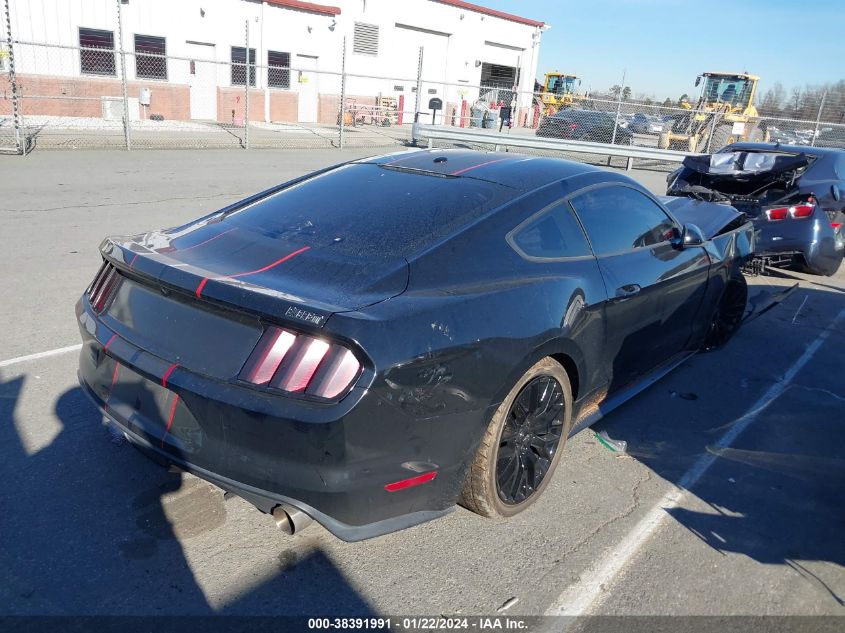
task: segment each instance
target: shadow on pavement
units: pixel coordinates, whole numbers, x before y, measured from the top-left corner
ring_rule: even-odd
[[[280,532],[276,573],[265,570],[222,569],[218,572],[233,579],[256,576],[250,587],[238,587],[231,596],[212,605],[194,576],[180,541],[220,528],[226,521],[227,508],[220,490],[196,478],[167,472],[142,456],[100,422],[99,414],[78,386],[63,393],[54,406],[61,429],[50,443],[32,452],[27,450],[27,438],[14,413],[28,375],[6,380],[0,375],[0,441],[4,450],[0,471],[6,484],[0,498],[5,511],[0,519],[3,537],[0,552],[0,615],[314,615],[375,616],[374,611],[319,548],[298,557]],[[220,548],[236,548],[242,543],[221,543]]]
[[[844,319],[812,358],[776,398],[762,405],[751,425],[727,448],[716,447],[719,438],[738,422],[768,386],[783,379],[783,374],[845,307],[845,298],[839,293],[803,287],[765,318],[744,329],[722,349],[694,357],[672,375],[650,388],[657,395],[649,400],[665,403],[665,409],[651,412],[646,419],[636,399],[593,427],[596,432],[603,430],[613,439],[627,441],[627,454],[676,485],[695,461],[708,451],[718,458],[692,489],[689,503],[666,510],[674,520],[718,552],[741,554],[763,564],[787,565],[841,606],[844,598],[800,561],[821,561],[845,566],[845,539],[841,538],[845,517],[845,462],[842,423],[845,418],[845,391],[842,387],[842,358],[845,353]],[[715,389],[689,381],[710,374],[720,377]],[[753,339],[751,356],[741,350],[743,337]]]

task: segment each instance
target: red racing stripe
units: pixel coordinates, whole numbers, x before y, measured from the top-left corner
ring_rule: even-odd
[[[234,274],[225,276],[221,278],[236,278],[259,273],[270,269],[310,249],[310,246],[305,246],[275,261],[268,265],[256,270]]]
[[[129,264],[129,269],[131,270],[133,267],[135,262],[138,257],[138,253],[135,253]]]
[[[171,406],[168,419],[164,433],[161,438],[160,445],[163,449],[165,439],[169,433],[175,414],[176,409],[179,399],[178,394],[174,394],[174,398]]]
[[[162,378],[162,386],[167,388],[167,382],[169,378],[173,372],[179,365],[175,363],[169,367],[165,373]]]
[[[115,366],[110,387],[106,397],[104,401],[104,408],[107,412],[109,407],[108,403],[110,399],[114,389],[118,375],[120,364],[115,360]]]
[[[115,334],[113,334],[105,345],[103,350],[108,350],[110,346],[117,337],[118,336],[115,332]]]
[[[212,278],[215,280],[232,279],[264,272],[280,264],[285,262],[310,249],[310,246],[305,246],[261,268],[255,270],[232,274]],[[202,291],[210,278],[204,278],[199,284],[195,292],[197,298],[201,298]]]
[[[488,161],[477,164],[452,172],[451,173],[452,176],[456,176],[481,167],[495,163],[501,162],[509,159],[511,157],[505,157],[507,158],[502,158]]]

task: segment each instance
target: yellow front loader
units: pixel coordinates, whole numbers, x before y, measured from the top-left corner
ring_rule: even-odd
[[[580,80],[576,75],[570,74],[562,73],[557,72],[549,72],[545,74],[543,89],[540,95],[540,100],[542,104],[542,111],[545,116],[549,116],[561,109],[572,105],[575,94],[576,87],[580,84]]]
[[[752,105],[760,77],[746,73],[731,73],[705,72],[696,79],[696,87],[704,82],[699,100],[695,105],[685,102],[680,106],[689,111],[671,116],[658,140],[658,146],[664,149],[669,148],[698,153],[714,152],[724,146],[737,141],[768,141],[768,133],[761,127],[757,109]]]

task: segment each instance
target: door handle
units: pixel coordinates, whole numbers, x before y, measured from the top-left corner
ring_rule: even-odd
[[[638,284],[628,284],[618,288],[616,291],[616,299],[624,299],[632,297],[638,294],[641,290],[641,286]]]

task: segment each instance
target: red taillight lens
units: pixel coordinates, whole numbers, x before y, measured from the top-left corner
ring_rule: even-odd
[[[797,205],[790,207],[790,212],[793,218],[799,219],[802,218],[806,218],[811,216],[815,208],[813,204],[803,204],[801,205]]]
[[[264,333],[242,369],[239,378],[256,385],[267,386],[292,393],[311,395],[332,400],[342,395],[351,385],[362,367],[352,352],[340,345],[312,337],[271,326]]]
[[[765,211],[767,219],[771,221],[777,221],[784,220],[790,217],[794,219],[803,219],[811,217],[815,208],[815,206],[812,200],[804,203],[787,207],[769,209]]]
[[[275,327],[267,328],[240,374],[243,379],[255,384],[262,385],[269,383],[288,351],[296,339],[296,335],[290,332]]]
[[[318,339],[302,336],[295,351],[290,360],[274,378],[271,382],[271,386],[290,392],[303,392],[308,385],[329,348],[329,343]]]
[[[785,208],[777,208],[766,210],[766,216],[769,221],[776,221],[785,220],[788,216],[789,212],[789,208],[783,207]]]
[[[114,266],[107,262],[105,262],[87,291],[88,298],[94,311],[98,313],[102,312],[117,287],[120,277]]]
[[[831,226],[832,228],[837,229],[841,227],[841,223],[833,223],[832,221]]]

